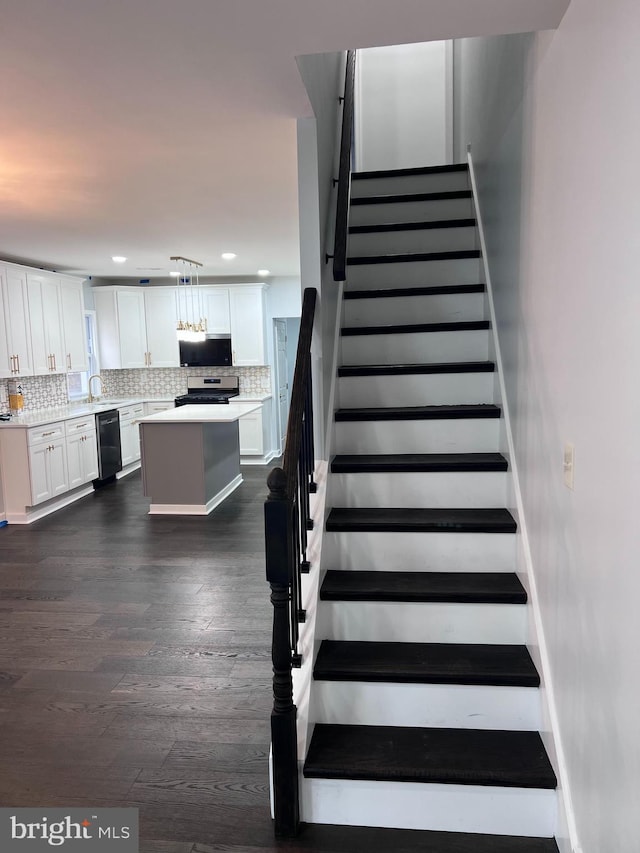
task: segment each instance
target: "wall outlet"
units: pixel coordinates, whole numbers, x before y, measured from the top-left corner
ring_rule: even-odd
[[[570,443],[565,443],[563,457],[563,477],[565,486],[572,490],[574,489],[574,472],[575,452],[574,445]]]

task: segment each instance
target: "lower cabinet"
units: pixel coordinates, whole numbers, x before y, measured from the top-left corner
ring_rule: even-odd
[[[263,441],[262,408],[257,411],[243,416],[239,421],[239,435],[240,451],[241,455],[257,455],[262,456],[264,446]]]
[[[95,419],[92,415],[91,417],[75,419],[65,423],[67,452],[68,484],[70,490],[98,478],[99,470],[98,465],[97,442]]]
[[[28,430],[27,435],[28,458],[31,498],[31,505],[36,505],[64,493],[69,490],[68,477],[66,441],[63,422],[46,425],[48,426]]]
[[[119,409],[120,421],[121,445],[122,464],[124,468],[140,460],[141,456],[140,448],[139,427],[139,419],[144,416],[144,402],[123,407]]]

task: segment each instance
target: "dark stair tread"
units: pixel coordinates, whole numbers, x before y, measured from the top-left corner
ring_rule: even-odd
[[[539,676],[526,646],[516,645],[442,643],[352,642],[323,640],[314,667],[314,679],[321,680],[396,683],[448,684],[536,687],[540,684]]]
[[[331,461],[331,472],[337,473],[402,472],[491,472],[508,470],[508,462],[501,453],[434,453],[426,454],[412,453],[410,454],[336,454]]]
[[[400,177],[444,173],[468,172],[469,168],[467,163],[458,163],[456,164],[446,164],[434,166],[413,167],[387,170],[373,170],[356,172],[352,172],[351,179],[356,180]]]
[[[456,199],[472,199],[472,194],[471,190],[455,190],[453,191],[423,192],[419,193],[404,193],[364,197],[351,198],[350,201],[351,206],[360,206],[370,204],[425,202]]]
[[[296,849],[305,850],[339,851],[339,853],[352,853],[359,850],[368,853],[559,853],[555,840],[550,838],[436,831],[321,824],[303,824],[301,833],[298,837]]]
[[[360,265],[398,263],[423,262],[446,260],[476,259],[481,257],[481,251],[475,250],[461,250],[437,252],[401,253],[393,253],[380,255],[352,256],[347,258],[347,265]]]
[[[491,361],[475,361],[473,362],[437,363],[380,365],[342,365],[338,370],[338,377],[361,376],[398,375],[431,374],[495,372],[495,363]]]
[[[402,407],[370,407],[346,408],[335,410],[335,422],[406,420],[474,419],[495,419],[500,417],[501,412],[500,408],[494,404],[461,404],[451,405],[433,405]]]
[[[421,296],[480,293],[485,292],[485,285],[481,283],[453,285],[448,286],[442,285],[434,286],[399,288],[349,290],[344,292],[343,298],[348,300],[357,299],[405,297]]]
[[[477,321],[465,321],[410,324],[400,324],[353,327],[342,327],[341,336],[377,335],[382,334],[408,334],[465,331],[472,331],[489,330],[491,321],[483,320]]]
[[[326,572],[320,595],[322,600],[345,601],[369,601],[492,604],[527,604],[527,594],[516,574],[503,572],[409,572],[387,571],[344,571],[332,569]]]
[[[476,218],[456,218],[454,219],[401,222],[394,222],[366,225],[350,226],[348,230],[350,234],[375,233],[380,233],[406,231],[427,230],[448,229],[462,227],[476,227]]]
[[[501,508],[348,508],[333,507],[330,512],[326,524],[326,531],[373,532],[377,531],[396,532],[449,532],[512,533],[516,531],[516,523],[508,510]]]
[[[538,732],[492,730],[316,724],[304,766],[304,776],[308,778],[322,778],[479,785],[545,789],[556,789],[556,778]]]

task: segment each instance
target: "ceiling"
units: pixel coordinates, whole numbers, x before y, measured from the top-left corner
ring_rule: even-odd
[[[260,267],[279,277],[299,272],[297,220],[296,118],[312,114],[294,59],[297,55],[462,36],[526,31],[557,26],[570,0],[266,0],[0,0],[0,257],[71,272],[109,278],[167,276],[170,255],[182,255],[204,262],[203,273],[214,276],[253,276]],[[128,262],[115,266],[110,257],[123,254]],[[233,262],[220,259],[224,251],[238,253]]]

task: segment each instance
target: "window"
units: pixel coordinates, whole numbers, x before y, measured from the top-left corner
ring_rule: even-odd
[[[73,372],[67,374],[68,394],[69,401],[76,401],[88,398],[89,394],[88,380],[91,375],[98,374],[100,369],[99,365],[97,344],[96,327],[96,318],[95,311],[85,311],[85,327],[89,369],[85,372]]]

